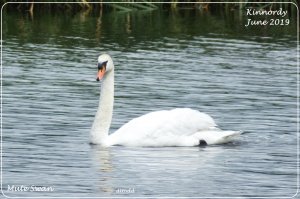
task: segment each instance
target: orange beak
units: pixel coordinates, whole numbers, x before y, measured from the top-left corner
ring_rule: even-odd
[[[104,75],[106,70],[105,71],[105,67],[101,68],[103,69],[98,70],[97,77],[96,81],[97,80],[98,81],[102,79]]]

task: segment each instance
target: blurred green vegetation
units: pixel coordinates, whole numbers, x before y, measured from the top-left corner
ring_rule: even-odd
[[[47,3],[43,4],[35,3],[32,8],[30,3],[10,3],[5,6],[3,16],[3,39],[16,38],[25,43],[28,41],[35,41],[38,43],[50,43],[55,41],[52,38],[67,36],[66,42],[71,42],[77,46],[84,45],[97,46],[105,40],[107,43],[117,43],[118,48],[121,46],[127,49],[133,49],[134,44],[138,41],[142,42],[162,39],[167,35],[174,38],[189,37],[210,34],[223,35],[246,38],[256,38],[256,36],[278,38],[282,38],[282,36],[289,36],[294,38],[297,34],[297,8],[294,4],[288,3],[240,3],[222,3],[218,4],[207,1],[202,1],[198,3],[179,3],[175,2],[160,4],[162,3],[150,3],[145,1],[145,3],[94,3],[81,0],[77,3]],[[288,11],[290,22],[289,26],[272,26],[264,27],[258,26],[244,27],[248,18],[245,14],[245,8],[252,7],[263,9],[277,9],[282,8]],[[254,19],[264,18],[266,16],[255,16]],[[78,40],[78,34],[81,38],[85,38],[88,40]],[[108,42],[108,38],[113,40]]]
[[[24,1],[21,4],[19,0],[1,0],[1,8],[4,3],[10,2],[6,6],[9,11],[14,10],[34,12],[36,10],[62,11],[63,12],[67,10],[72,12],[76,12],[84,10],[99,11],[99,10],[116,11],[121,11],[128,12],[138,10],[172,9],[199,9],[209,11],[218,11],[221,9],[226,11],[235,10],[240,10],[246,7],[254,7],[258,9],[266,9],[266,10],[282,8],[289,10],[290,15],[297,16],[297,7],[293,4],[297,4],[299,6],[298,0],[281,0],[280,2],[275,0],[271,0],[267,2],[262,0],[258,0],[256,4],[252,2],[247,0],[241,0],[240,3],[211,3],[215,1],[209,0],[193,0],[181,1],[175,0],[163,1],[168,3],[161,3],[160,4],[161,0],[136,0],[138,1],[130,0],[106,0],[104,4],[102,0],[81,0],[65,0],[61,4],[62,0],[52,0],[50,4],[45,2],[46,3],[31,3],[28,1]]]

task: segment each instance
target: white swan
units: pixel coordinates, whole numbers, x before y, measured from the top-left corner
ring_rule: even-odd
[[[90,135],[90,144],[99,144],[103,146],[123,145],[124,146],[150,146],[154,147],[169,146],[194,146],[225,143],[230,141],[242,133],[239,131],[223,131],[217,128],[213,119],[207,114],[187,108],[180,108],[169,110],[158,111],[152,112],[131,120],[111,135],[108,134],[112,119],[114,96],[114,65],[110,56],[106,54],[98,56],[98,68],[97,81],[101,80],[101,89],[99,105],[92,127]]]

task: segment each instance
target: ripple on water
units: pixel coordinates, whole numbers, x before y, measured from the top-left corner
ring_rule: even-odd
[[[54,193],[34,193],[34,196],[101,196],[123,196],[115,191],[119,188],[134,188],[135,192],[132,196],[195,196],[212,197],[289,196],[294,193],[296,186],[296,99],[296,61],[293,56],[294,48],[283,42],[267,41],[263,43],[252,40],[229,39],[200,36],[196,36],[185,40],[165,37],[162,41],[139,42],[133,46],[136,51],[120,51],[115,45],[110,52],[115,59],[116,71],[115,106],[112,127],[112,132],[130,119],[153,110],[166,109],[178,107],[190,107],[211,114],[223,129],[243,130],[244,134],[239,141],[226,145],[208,147],[142,148],[115,147],[109,148],[89,147],[88,142],[88,135],[98,103],[99,86],[95,79],[95,60],[100,51],[106,51],[112,44],[91,48],[75,47],[71,49],[59,44],[40,44],[30,43],[19,46],[17,38],[6,41],[3,56],[3,172],[4,188],[13,184],[54,186]],[[32,193],[6,193],[11,196],[33,196]],[[81,37],[64,36],[58,39],[86,40]]]

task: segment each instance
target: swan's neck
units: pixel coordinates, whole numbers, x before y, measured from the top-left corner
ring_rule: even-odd
[[[114,91],[114,70],[110,70],[112,71],[107,72],[104,77],[101,83],[101,88],[99,104],[97,112],[92,126],[91,133],[90,142],[94,144],[100,144],[104,145],[105,144],[105,140],[108,136],[108,134],[111,123],[113,111]]]

